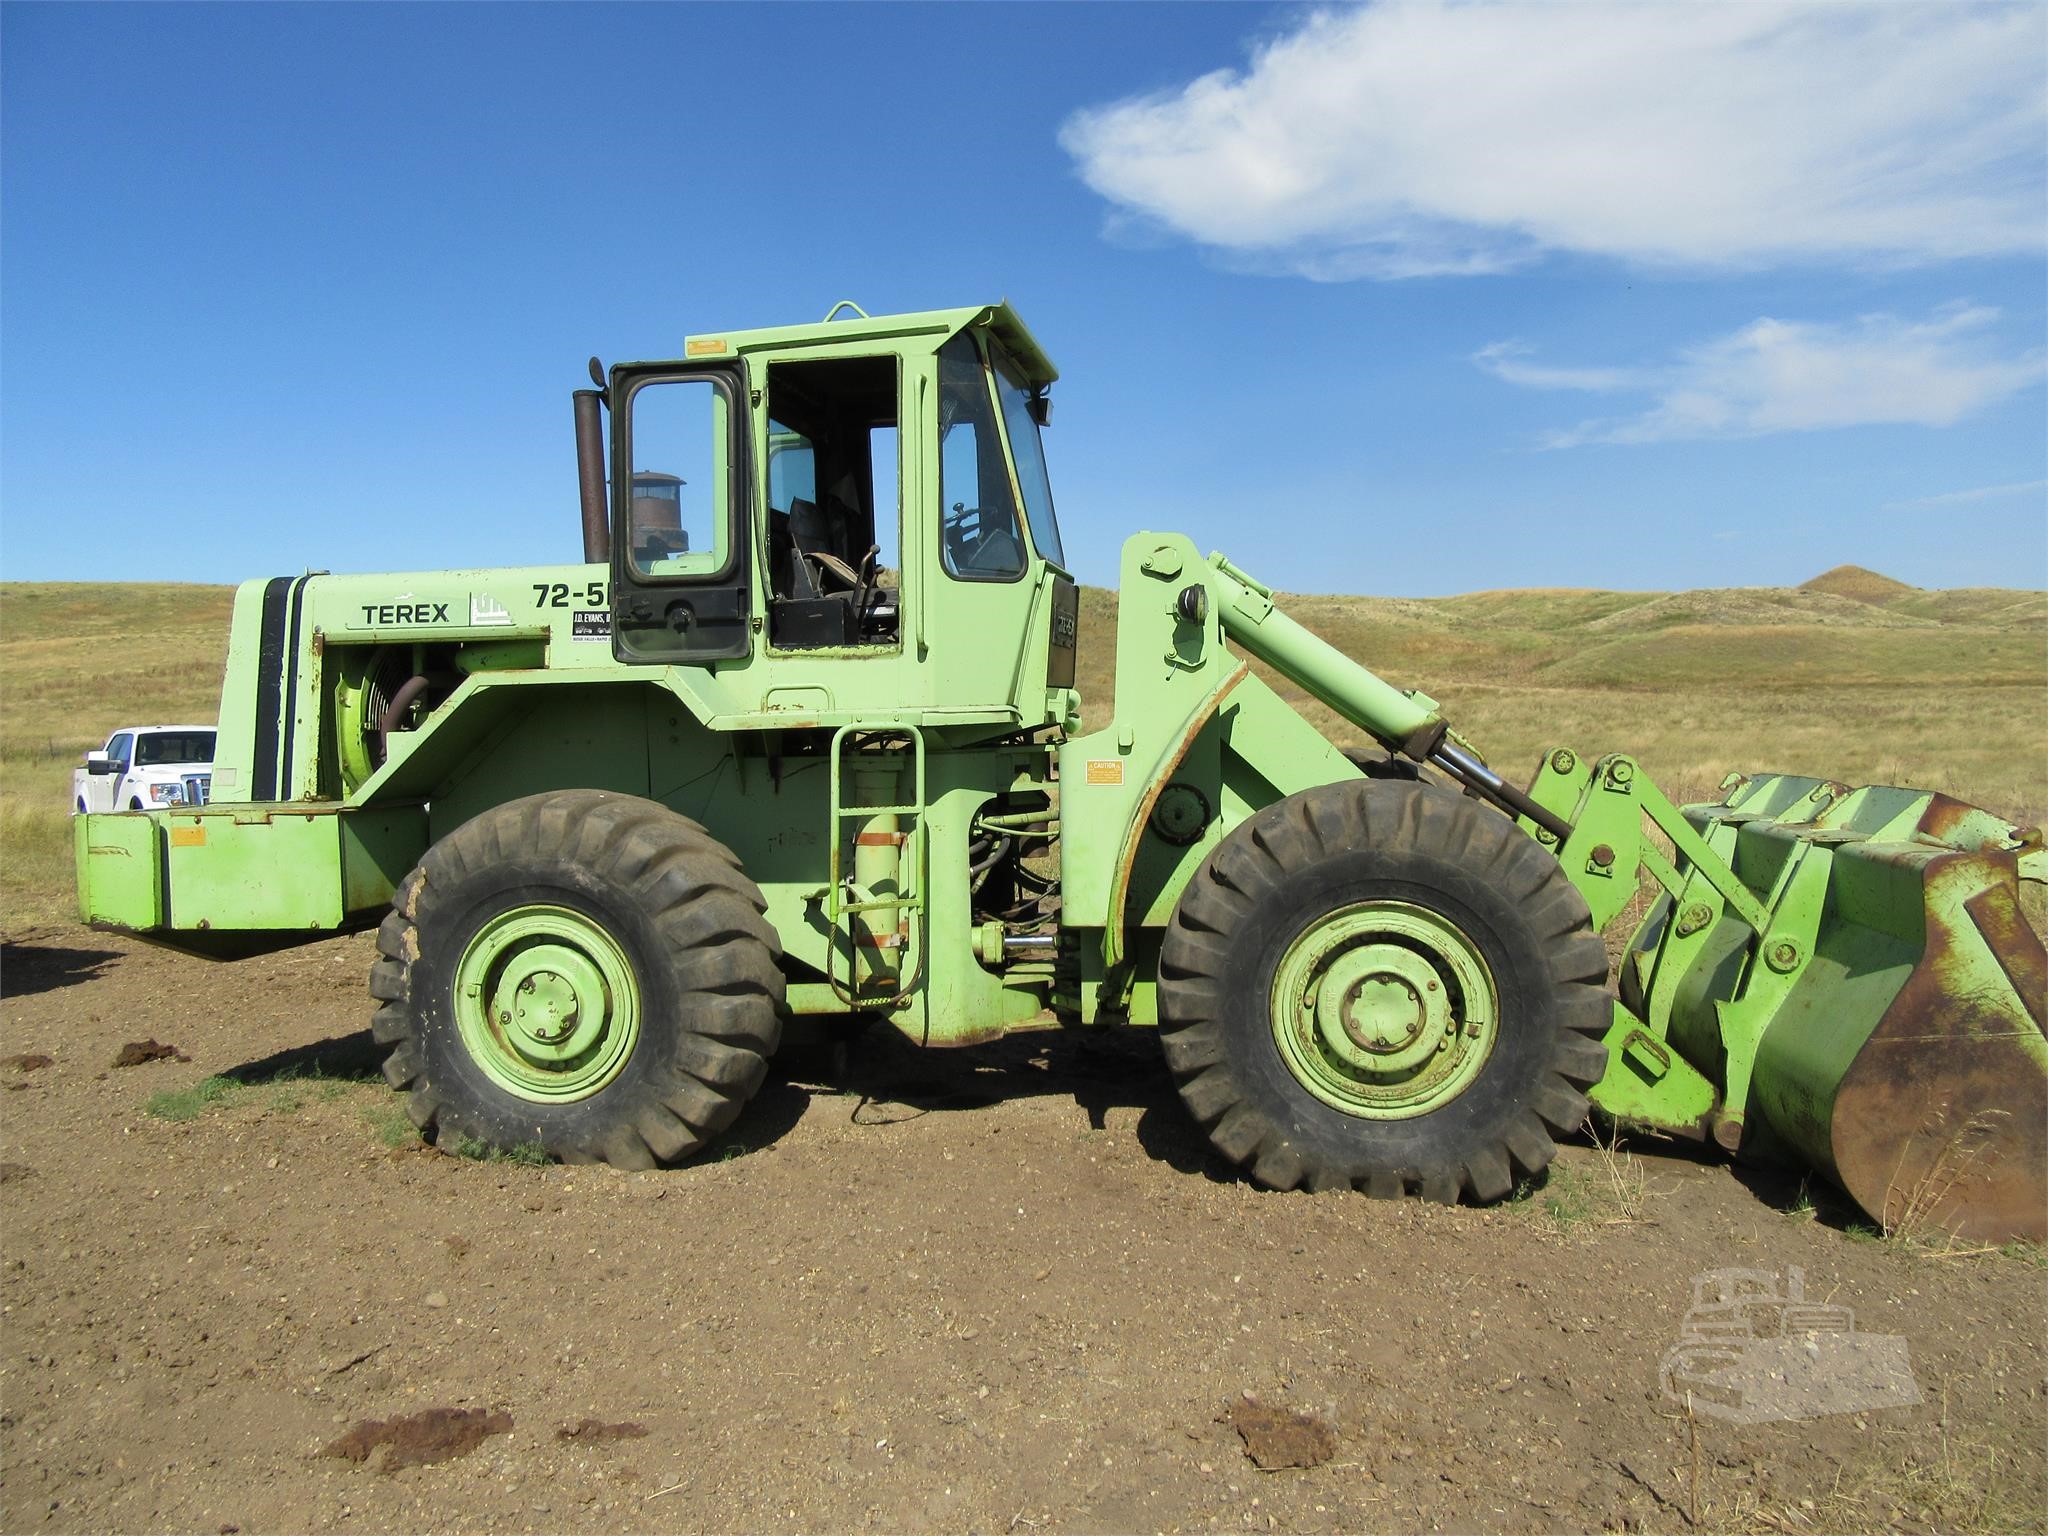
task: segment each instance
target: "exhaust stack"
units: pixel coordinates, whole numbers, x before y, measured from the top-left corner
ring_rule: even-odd
[[[574,415],[583,539],[583,557],[586,563],[608,563],[610,559],[610,534],[606,501],[606,480],[603,450],[603,434],[600,413],[604,398],[602,390],[582,389],[573,392]]]

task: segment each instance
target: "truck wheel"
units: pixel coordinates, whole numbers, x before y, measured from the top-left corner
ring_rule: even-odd
[[[1162,944],[1159,991],[1163,1049],[1182,1096],[1218,1149],[1273,1189],[1359,1187],[1376,1196],[1495,1201],[1552,1160],[1555,1137],[1578,1127],[1607,1058],[1599,1039],[1612,1019],[1605,953],[1582,900],[1554,858],[1498,812],[1444,788],[1395,780],[1361,780],[1315,788],[1271,805],[1233,830],[1212,852],[1185,889]]]
[[[764,918],[765,900],[731,853],[696,823],[652,801],[605,792],[571,789],[511,801],[476,817],[436,844],[402,883],[378,935],[379,958],[371,972],[375,1039],[394,1047],[383,1070],[391,1086],[408,1089],[410,1118],[432,1139],[470,1138],[501,1150],[536,1144],[560,1160],[642,1169],[686,1157],[724,1129],[759,1085],[780,1035],[784,990],[777,935]]]

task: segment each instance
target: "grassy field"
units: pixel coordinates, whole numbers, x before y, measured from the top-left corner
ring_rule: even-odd
[[[232,588],[182,585],[0,583],[0,927],[9,931],[26,922],[74,921],[69,823],[71,771],[119,725],[214,722],[226,648]]]
[[[1436,696],[1460,730],[1512,776],[1525,781],[1546,747],[1632,751],[1675,799],[1704,798],[1730,769],[1811,772],[1853,783],[1896,782],[1945,791],[2025,822],[2048,816],[2048,594],[1997,589],[1921,591],[1851,567],[1796,588],[1634,593],[1565,590],[1493,592],[1430,600],[1316,596],[1285,599],[1289,613],[1392,681]],[[0,583],[0,924],[68,921],[70,912],[69,771],[118,724],[214,720],[232,590],[224,587]],[[1116,596],[1089,588],[1082,599],[1082,679],[1091,726],[1110,716]],[[1333,741],[1358,741],[1357,731],[1283,681],[1277,685]]]

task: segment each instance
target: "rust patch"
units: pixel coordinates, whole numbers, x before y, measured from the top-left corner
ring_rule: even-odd
[[[1261,1470],[1315,1467],[1333,1457],[1337,1442],[1335,1426],[1325,1414],[1262,1403],[1257,1397],[1247,1393],[1225,1416],[1241,1437],[1247,1454]]]
[[[1829,1141],[1840,1183],[1859,1204],[1888,1229],[1990,1243],[2048,1240],[2048,1077],[2027,1047],[2041,1035],[2038,977],[2048,973],[2048,956],[2020,913],[2012,867],[1985,869],[1988,856],[1957,853],[1930,861],[1925,874],[1926,945],[1919,961],[1839,1083],[1830,1110]],[[1992,971],[1981,958],[1980,944],[1988,947],[2001,969]]]
[[[388,1476],[406,1466],[443,1463],[471,1453],[491,1435],[510,1432],[514,1424],[510,1414],[503,1411],[438,1407],[386,1420],[363,1420],[332,1442],[320,1453],[364,1465],[381,1446],[386,1450],[377,1470]]]
[[[2048,998],[2048,951],[2028,924],[2013,891],[1995,888],[1982,891],[1963,904],[1997,963],[2005,973],[2036,1027],[2048,1033],[2048,1020],[2043,1016],[2044,998]]]
[[[630,1421],[607,1422],[586,1416],[574,1425],[558,1427],[555,1433],[557,1441],[573,1441],[585,1444],[595,1444],[622,1440],[645,1438],[649,1432],[642,1424]]]
[[[1121,849],[1109,892],[1106,931],[1113,938],[1115,954],[1104,956],[1113,964],[1122,960],[1125,907],[1129,885],[1154,808],[1165,786],[1170,782],[1201,733],[1216,716],[1229,695],[1250,674],[1249,663],[1243,663],[1219,685],[1183,729],[1170,756],[1162,755],[1161,766],[1141,799]]]
[[[158,1060],[173,1060],[179,1062],[189,1062],[190,1058],[176,1046],[162,1043],[152,1038],[143,1041],[125,1043],[111,1064],[115,1068],[131,1067]]]

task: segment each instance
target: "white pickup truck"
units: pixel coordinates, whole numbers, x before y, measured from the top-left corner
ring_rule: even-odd
[[[87,752],[84,766],[73,771],[74,810],[79,813],[153,809],[173,805],[206,803],[209,797],[215,728],[180,724],[122,728],[112,733],[103,749]]]

